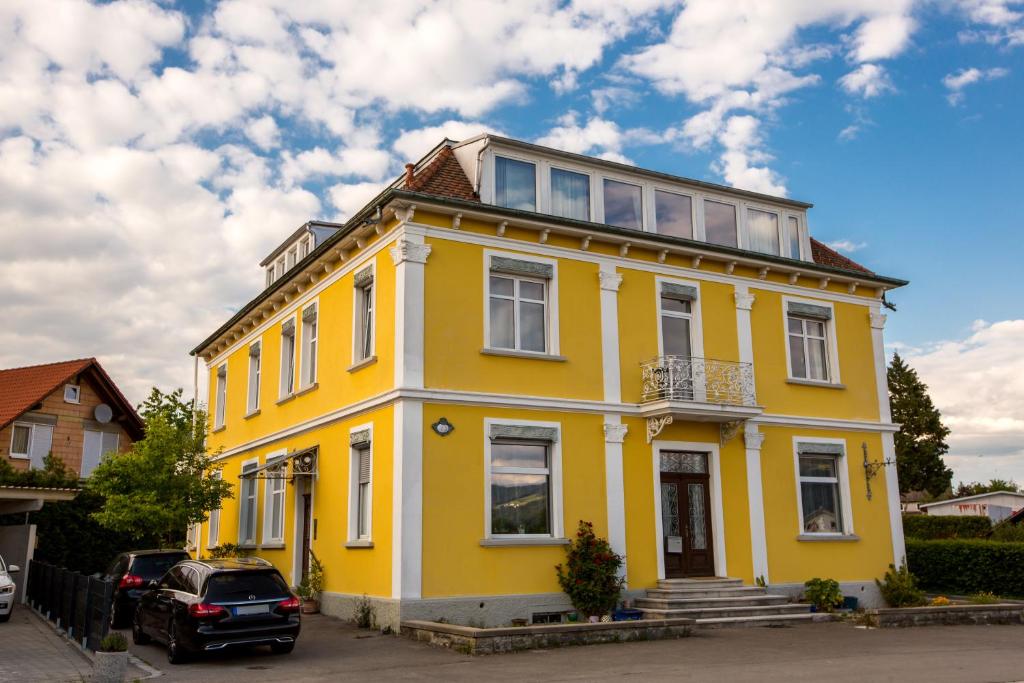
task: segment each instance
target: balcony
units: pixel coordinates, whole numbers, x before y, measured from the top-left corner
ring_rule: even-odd
[[[683,356],[663,356],[641,363],[642,379],[641,414],[648,419],[648,437],[649,441],[676,417],[687,420],[730,424],[732,429],[745,420],[760,414],[763,409],[756,404],[753,370],[751,363],[733,362]]]

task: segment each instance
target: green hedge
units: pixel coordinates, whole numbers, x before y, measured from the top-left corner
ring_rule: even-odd
[[[903,515],[904,533],[906,537],[925,540],[958,538],[963,539],[987,537],[992,529],[991,522],[988,517],[978,516],[940,516],[918,515]]]
[[[907,539],[906,544],[908,568],[918,578],[920,587],[928,591],[958,594],[971,594],[979,592],[991,592],[1004,597],[1024,597],[1024,543],[1002,542],[975,539],[967,540],[923,540]]]

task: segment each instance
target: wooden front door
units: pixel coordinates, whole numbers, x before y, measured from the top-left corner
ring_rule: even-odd
[[[661,452],[662,471],[660,477],[661,493],[664,568],[666,578],[714,575],[713,539],[711,526],[710,485],[707,469],[707,455],[702,453]]]

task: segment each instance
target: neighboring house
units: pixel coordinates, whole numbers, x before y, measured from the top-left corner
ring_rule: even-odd
[[[87,478],[105,453],[123,451],[142,436],[144,423],[95,358],[88,358],[19,368],[0,370],[0,456],[17,469],[42,468],[47,454],[52,453],[63,461],[71,472]]]
[[[376,607],[379,623],[395,626],[400,618],[457,616],[489,624],[567,608],[554,573],[580,520],[588,520],[625,557],[629,591],[643,591],[664,577],[727,575],[797,591],[814,575],[835,578],[867,600],[878,593],[873,580],[905,555],[895,466],[865,467],[895,459],[886,381],[883,293],[906,282],[875,274],[811,238],[806,220],[809,204],[681,178],[493,136],[459,143],[445,141],[194,349],[209,371],[212,448],[237,492],[196,534],[202,550],[226,542],[242,544],[275,563],[294,584],[302,579],[311,547],[325,567],[324,611],[347,616],[364,593]]]
[[[927,491],[912,491],[905,494],[901,494],[900,499],[902,512],[905,514],[924,514],[920,507],[922,503],[929,499],[929,495]]]
[[[1024,508],[1024,494],[1007,491],[997,491],[919,505],[926,514],[933,516],[988,516],[994,524],[1002,521]]]

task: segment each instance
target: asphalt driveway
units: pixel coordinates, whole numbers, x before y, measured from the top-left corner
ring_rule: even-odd
[[[206,657],[192,663],[171,667],[159,645],[133,646],[133,654],[164,672],[160,680],[229,682],[359,680],[387,681],[398,680],[610,680],[614,679],[735,682],[792,681],[820,681],[862,683],[881,681],[983,682],[1024,680],[1024,626],[963,626],[876,630],[862,629],[845,623],[809,624],[788,628],[765,628],[701,630],[689,639],[591,646],[473,658],[397,637],[361,630],[325,616],[304,617],[303,632],[292,655],[273,655],[263,649]]]

